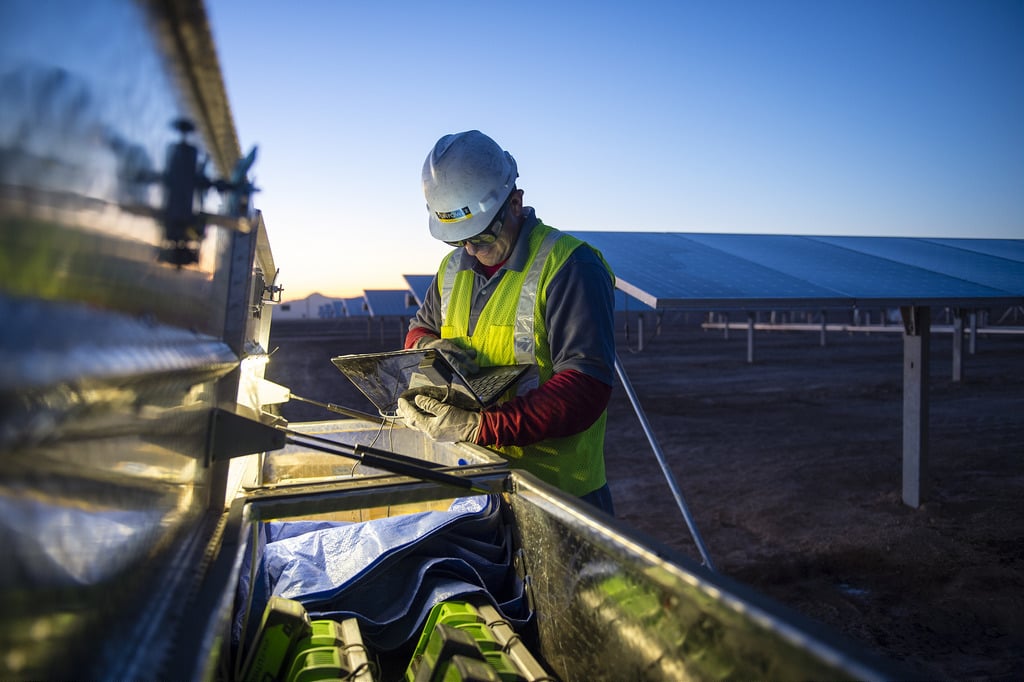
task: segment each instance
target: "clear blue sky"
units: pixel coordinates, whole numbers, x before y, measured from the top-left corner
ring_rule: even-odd
[[[732,0],[696,2],[458,2],[208,0],[208,10],[243,151],[258,144],[256,206],[263,211],[287,300],[317,291],[330,296],[357,296],[365,288],[404,288],[403,273],[431,273],[448,247],[429,238],[420,182],[421,163],[439,136],[475,127],[490,135],[517,158],[525,199],[546,223],[564,229],[1024,238],[1024,0]]]

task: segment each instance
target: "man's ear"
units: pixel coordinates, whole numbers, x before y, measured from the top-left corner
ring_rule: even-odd
[[[523,200],[524,190],[516,188],[511,194],[509,204],[514,216],[518,217],[522,214],[523,206]]]

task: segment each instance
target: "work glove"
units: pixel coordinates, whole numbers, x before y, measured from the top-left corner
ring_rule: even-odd
[[[445,442],[475,442],[478,434],[482,417],[480,413],[460,408],[424,394],[417,394],[407,397],[400,397],[397,404],[397,410],[408,426],[424,432],[434,441]]]
[[[442,339],[430,336],[423,336],[416,342],[414,347],[418,349],[425,349],[430,348],[440,350],[457,371],[464,376],[469,376],[475,374],[479,371],[479,366],[475,359],[477,354],[475,349],[464,349],[448,339]]]

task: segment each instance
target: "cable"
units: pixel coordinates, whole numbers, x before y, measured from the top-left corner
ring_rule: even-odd
[[[235,665],[235,679],[241,679],[242,667],[243,666],[248,623],[255,589],[255,582],[257,574],[258,544],[262,521],[258,521],[253,524],[253,534],[251,539],[252,551],[250,558],[250,576],[243,616],[239,642]]]

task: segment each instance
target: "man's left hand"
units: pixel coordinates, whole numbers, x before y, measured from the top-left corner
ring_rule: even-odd
[[[480,413],[463,409],[438,400],[428,395],[418,394],[408,398],[399,398],[397,406],[398,412],[409,426],[426,433],[431,439],[441,442],[475,442],[478,434],[482,417]]]

